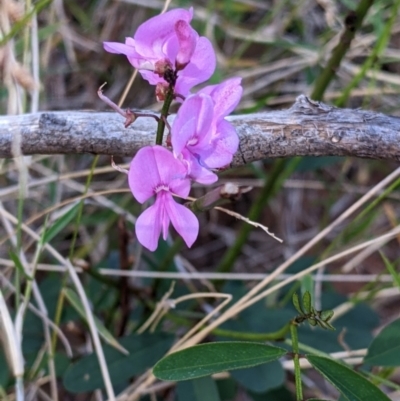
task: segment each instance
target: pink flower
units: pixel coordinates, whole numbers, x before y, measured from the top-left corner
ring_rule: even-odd
[[[172,83],[175,87],[175,92],[186,97],[192,87],[207,80],[214,73],[216,62],[215,55],[210,41],[204,37],[200,37],[190,25],[193,15],[193,8],[189,10],[175,9],[161,15],[156,16],[143,23],[136,32],[133,38],[126,38],[125,44],[114,42],[104,42],[104,49],[109,52],[126,55],[129,61],[134,67],[139,69],[143,78],[153,85],[164,86]]]
[[[189,248],[198,237],[199,223],[194,213],[184,206],[177,203],[173,200],[172,193],[186,198],[190,190],[190,181],[186,174],[186,167],[173,156],[171,152],[160,146],[147,146],[139,150],[131,162],[128,178],[131,191],[138,202],[143,203],[151,197],[156,196],[155,203],[147,209],[138,217],[135,227],[137,237],[140,243],[153,252],[157,247],[159,237],[162,231],[164,240],[167,238],[169,223],[171,222],[177,232],[180,234]]]
[[[171,141],[175,156],[186,162],[189,176],[198,183],[209,184],[217,181],[217,176],[209,170],[227,166],[232,160],[233,156],[237,150],[239,142],[236,131],[232,125],[224,119],[238,105],[242,93],[241,78],[231,78],[218,85],[209,86],[203,89],[196,94],[188,97],[181,106],[173,123],[171,131]]]
[[[235,128],[227,121],[224,118],[230,114],[237,106],[241,98],[243,90],[241,83],[241,78],[235,77],[226,80],[220,84],[208,86],[199,91],[198,94],[202,95],[207,94],[212,98],[214,105],[214,110],[211,127],[212,131],[211,140],[213,151],[204,157],[203,162],[210,168],[219,168],[224,167],[231,163],[232,159],[238,148],[239,140]]]

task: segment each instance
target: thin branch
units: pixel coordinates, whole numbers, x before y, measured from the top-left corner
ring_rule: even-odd
[[[355,11],[351,11],[345,18],[345,28],[337,45],[333,51],[324,69],[315,82],[314,89],[311,95],[311,98],[317,100],[322,100],[325,91],[331,81],[335,76],[336,72],[339,68],[341,61],[348,51],[357,31],[361,28],[362,23],[368,11],[373,4],[373,0],[361,0],[358,5],[357,9]]]
[[[239,150],[234,157],[231,167],[238,166],[266,158],[305,156],[348,156],[377,159],[400,160],[400,118],[368,111],[335,108],[319,102],[312,101],[302,94],[290,109],[227,117],[236,128],[240,139]],[[129,127],[124,129],[123,118],[114,112],[89,112],[67,111],[65,112],[48,112],[11,116],[0,116],[0,157],[7,158],[13,157],[13,141],[19,139],[22,153],[26,155],[41,154],[68,154],[87,153],[120,156],[132,156],[142,147],[154,143],[157,126],[153,119],[141,118]],[[172,115],[168,121],[174,120]]]

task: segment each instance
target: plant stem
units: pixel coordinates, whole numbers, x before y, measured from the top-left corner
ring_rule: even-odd
[[[228,330],[217,328],[212,331],[212,334],[220,336],[227,337],[235,339],[251,341],[276,341],[283,340],[286,336],[290,329],[292,323],[288,323],[278,330],[274,332],[266,333],[260,333],[244,332]]]
[[[160,119],[158,122],[157,132],[156,137],[156,145],[162,145],[164,131],[165,129],[165,119],[168,117],[169,109],[173,100],[173,88],[169,88],[169,90],[167,91],[163,106],[161,112]]]
[[[292,347],[294,355],[294,372],[295,376],[296,394],[296,401],[303,401],[303,395],[301,377],[301,372],[299,360],[299,347],[298,340],[297,325],[293,320],[290,325],[291,338],[292,342]]]
[[[385,25],[381,33],[378,38],[374,47],[372,51],[364,63],[359,72],[352,80],[343,91],[341,96],[337,100],[334,104],[338,107],[343,107],[350,95],[353,88],[357,86],[360,81],[376,62],[387,46],[387,44],[390,39],[390,33],[398,15],[398,11],[400,4],[400,0],[397,0],[393,5],[392,12],[388,22]]]
[[[331,81],[334,77],[336,72],[340,65],[341,61],[349,49],[352,41],[354,38],[356,33],[362,25],[363,20],[372,4],[374,3],[374,0],[361,0],[357,8],[354,12],[352,11],[345,17],[345,28],[338,44],[333,51],[324,69],[315,82],[313,91],[310,97],[315,100],[322,100],[325,91]]]

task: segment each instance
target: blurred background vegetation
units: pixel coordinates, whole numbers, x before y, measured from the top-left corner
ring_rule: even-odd
[[[200,280],[177,279],[172,297],[214,291],[233,294],[236,299],[298,250],[371,188],[398,166],[393,162],[331,157],[266,160],[220,173],[220,183],[229,180],[254,188],[229,208],[264,224],[285,242],[281,245],[266,234],[216,210],[199,215],[201,230],[196,244],[188,251],[175,238],[175,233],[152,254],[140,248],[134,237],[134,222],[141,209],[127,189],[126,176],[111,169],[109,157],[88,155],[39,156],[0,162],[0,243],[1,289],[13,317],[21,304],[21,294],[32,298],[32,305],[46,313],[66,335],[63,342],[47,330],[42,316],[29,309],[24,316],[22,349],[25,360],[24,384],[31,400],[45,400],[58,394],[60,400],[101,399],[103,383],[84,314],[62,262],[44,246],[50,245],[62,260],[69,258],[77,269],[97,321],[97,327],[108,343],[118,340],[130,353],[129,358],[109,345],[103,345],[116,394],[135,386],[140,378],[169,348],[173,342],[221,302],[196,298],[169,311],[147,335],[136,334],[172,283],[158,273],[204,273]],[[356,16],[364,2],[366,15],[349,48],[344,46],[340,67],[330,72],[329,86],[314,96],[328,103],[400,116],[400,30],[399,1],[313,0],[184,0],[171,3],[170,7],[194,7],[193,27],[212,41],[217,55],[218,65],[211,84],[231,76],[243,77],[244,94],[236,113],[250,113],[290,107],[299,94],[316,94],[318,80],[341,39],[346,21]],[[144,21],[160,12],[165,2],[156,0],[52,0],[0,1],[0,49],[0,114],[14,114],[50,110],[107,110],[107,106],[97,98],[97,88],[107,81],[106,95],[118,103],[134,71],[125,57],[104,52],[102,41],[124,41]],[[378,328],[398,316],[399,293],[386,267],[399,268],[399,238],[322,267],[314,277],[307,276],[273,293],[222,326],[245,332],[270,332],[280,328],[295,314],[289,303],[290,295],[301,287],[311,289],[319,305],[325,308],[343,307],[332,334],[304,328],[299,341],[327,353],[367,348]],[[143,391],[142,400],[293,400],[293,376],[279,362],[202,381],[203,399],[195,392],[199,383],[184,382],[176,386],[169,383]],[[383,195],[378,193],[356,216],[352,216],[289,267],[285,274],[294,274],[335,253],[374,238],[396,226],[400,216],[398,180]],[[137,76],[122,106],[159,110],[152,87]],[[4,352],[0,353],[0,399],[15,400],[13,371]],[[305,371],[306,395],[337,399],[337,391],[312,372]],[[374,372],[388,379],[387,392],[399,392],[399,377],[395,371]],[[208,190],[197,185],[191,193],[198,198]],[[224,279],[213,280],[206,273],[225,273]],[[35,269],[35,284],[23,273]],[[129,159],[116,159],[117,164],[129,163]],[[147,272],[149,277],[140,277],[140,272]],[[67,353],[65,342],[72,348]]]

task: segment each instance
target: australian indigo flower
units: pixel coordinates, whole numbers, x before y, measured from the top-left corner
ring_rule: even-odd
[[[238,137],[234,128],[225,118],[238,104],[242,93],[241,78],[231,78],[217,85],[207,86],[195,94],[189,94],[192,87],[207,80],[215,70],[216,57],[209,40],[197,34],[190,25],[194,10],[176,9],[150,19],[139,27],[133,38],[127,38],[125,44],[105,41],[104,48],[111,53],[125,54],[130,62],[150,84],[155,85],[158,100],[164,100],[162,94],[169,92],[183,101],[171,128],[170,142],[173,151],[158,145],[145,147],[139,150],[131,163],[128,175],[130,189],[138,202],[143,203],[153,197],[155,202],[138,217],[135,227],[138,241],[153,252],[157,247],[160,234],[166,240],[170,221],[189,248],[197,238],[200,224],[193,212],[173,199],[174,194],[185,199],[189,195],[191,179],[203,184],[211,184],[219,179],[212,170],[219,169],[229,165],[238,147]]]
[[[177,232],[181,235],[188,247],[192,245],[197,237],[199,229],[199,224],[195,215],[187,208],[173,201],[172,193],[186,198],[190,190],[190,181],[187,176],[185,167],[180,161],[176,159],[170,151],[160,146],[148,146],[139,150],[131,163],[128,176],[130,189],[135,197],[141,204],[155,195],[155,203],[143,212],[138,218],[135,226],[137,237],[140,243],[153,252],[157,247],[159,237],[162,231],[164,241],[167,237],[169,224],[171,222]]]
[[[215,70],[216,60],[212,45],[208,39],[200,36],[190,25],[193,15],[193,8],[189,10],[175,9],[164,14],[153,17],[141,25],[136,32],[133,38],[126,38],[125,43],[109,42],[104,42],[104,49],[109,52],[126,55],[129,61],[152,86],[165,87],[173,83],[176,93],[186,97],[192,87],[209,79]]]
[[[189,177],[200,183],[209,184],[217,181],[218,177],[210,170],[225,167],[230,163],[234,154],[237,150],[239,141],[236,131],[232,125],[224,119],[238,104],[242,93],[241,78],[231,78],[218,85],[209,86],[201,90],[197,94],[189,96],[184,102],[178,112],[172,128],[171,142],[175,155],[187,163]]]

